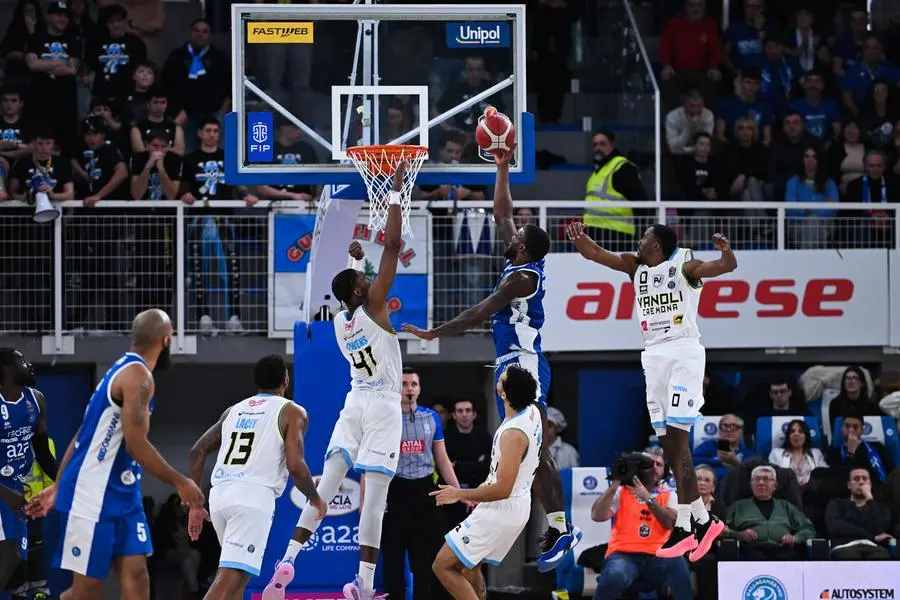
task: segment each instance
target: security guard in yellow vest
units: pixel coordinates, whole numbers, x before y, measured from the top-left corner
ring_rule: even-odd
[[[648,200],[647,194],[642,185],[636,165],[616,150],[614,132],[602,131],[595,134],[593,138],[593,146],[595,170],[587,181],[585,201],[589,203],[585,210],[583,220],[590,236],[606,249],[621,252],[633,250],[636,229],[633,209],[625,207],[612,207],[604,205],[605,202],[637,201]]]
[[[13,600],[25,600],[29,598],[36,600],[43,600],[49,597],[45,561],[43,550],[42,519],[28,521],[29,546],[27,560],[20,561],[17,569],[12,578],[8,587],[12,592]],[[35,459],[31,470],[23,483],[26,500],[30,500],[53,483],[53,479],[47,476]],[[52,439],[48,439],[49,450],[56,459],[55,445]]]

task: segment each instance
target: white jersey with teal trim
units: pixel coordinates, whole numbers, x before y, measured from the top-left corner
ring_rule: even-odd
[[[286,464],[283,433],[280,426],[280,418],[284,408],[293,402],[280,396],[269,394],[257,394],[232,406],[222,424],[221,438],[222,442],[212,474],[211,485],[215,487],[232,483],[251,484],[272,488],[279,496],[285,488],[289,475]]]
[[[380,325],[366,312],[365,307],[359,306],[352,315],[347,311],[343,311],[335,316],[334,321],[335,334],[342,353],[350,365],[351,386],[353,390],[388,392],[398,394],[401,390],[402,376],[402,357],[399,341],[395,332],[386,330]]]
[[[639,265],[635,273],[634,282],[636,308],[646,347],[676,340],[689,339],[699,340],[698,315],[699,300],[702,290],[702,280],[692,284],[683,272],[684,264],[694,259],[692,250],[679,248],[665,261],[654,267]]]
[[[504,433],[511,429],[517,429],[524,433],[528,441],[528,446],[525,456],[521,458],[521,462],[517,476],[509,498],[530,497],[532,484],[539,463],[540,451],[542,443],[542,423],[540,411],[536,404],[532,403],[514,416],[503,421],[495,433],[493,440],[490,469],[486,483],[491,484],[496,483],[497,471],[500,459],[500,441]]]

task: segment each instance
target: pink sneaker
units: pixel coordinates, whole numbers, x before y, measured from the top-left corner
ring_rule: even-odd
[[[664,545],[656,551],[655,555],[660,558],[672,558],[681,556],[697,548],[699,544],[696,537],[692,531],[687,531],[680,527],[675,527]]]
[[[714,515],[710,514],[709,519],[705,524],[696,526],[696,536],[699,540],[698,547],[690,553],[689,558],[690,562],[695,562],[699,560],[709,552],[713,544],[726,528],[725,524]]]
[[[375,591],[367,593],[362,590],[360,580],[358,576],[356,576],[353,582],[345,584],[343,588],[343,593],[346,600],[385,600],[388,598],[388,594],[380,594],[376,595]]]
[[[262,596],[262,600],[284,600],[286,586],[292,582],[295,573],[293,564],[290,562],[281,562],[276,567],[275,571],[271,580],[264,590]]]

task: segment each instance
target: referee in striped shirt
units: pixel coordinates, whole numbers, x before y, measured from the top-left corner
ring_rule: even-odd
[[[434,473],[435,468],[445,483],[458,487],[458,481],[445,448],[440,417],[434,410],[416,405],[420,390],[419,375],[413,370],[406,366],[403,371],[401,397],[403,416],[403,430],[398,467],[389,488],[386,511],[384,515],[381,546],[385,591],[390,599],[401,600],[406,599],[405,562],[407,555],[413,577],[413,600],[430,600],[447,597],[432,572],[432,563],[443,542],[446,527],[442,512],[428,493],[436,489]]]

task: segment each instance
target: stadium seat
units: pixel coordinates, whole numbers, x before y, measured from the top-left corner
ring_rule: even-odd
[[[882,443],[894,461],[895,466],[900,464],[900,440],[897,433],[895,420],[887,416],[864,416],[863,421],[863,440]],[[835,434],[832,438],[831,446],[840,446],[841,442],[840,430],[844,419],[840,417],[834,420]]]
[[[833,438],[831,426],[833,421],[830,418],[830,403],[839,395],[840,390],[832,388],[827,388],[822,394],[820,410],[820,421],[824,435],[827,440],[832,440]]]
[[[708,440],[717,438],[718,434],[718,425],[721,415],[716,416],[712,415],[703,415],[702,420],[698,421],[693,427],[691,431],[691,449],[694,449],[702,443]]]
[[[794,416],[780,416],[776,417],[762,417],[757,420],[755,442],[756,453],[765,460],[773,449],[783,445],[788,425],[792,420],[803,419],[809,428],[812,445],[817,448],[823,448],[821,428],[818,419],[814,417]]]
[[[751,458],[728,472],[718,484],[716,492],[716,497],[728,506],[741,499],[753,497],[750,483],[750,478],[753,468],[762,464],[766,464],[762,458]],[[774,496],[788,501],[802,509],[803,505],[800,487],[795,474],[791,469],[787,468],[774,467],[776,471],[777,485]]]
[[[607,469],[603,467],[580,467],[561,470],[561,477],[563,486],[565,509],[572,523],[583,531],[584,537],[581,543],[567,555],[563,562],[556,570],[557,588],[568,590],[571,597],[592,596],[595,590],[597,573],[578,564],[578,559],[585,550],[608,543],[610,534],[610,522],[598,523],[591,519],[591,507],[595,499],[608,488]]]

